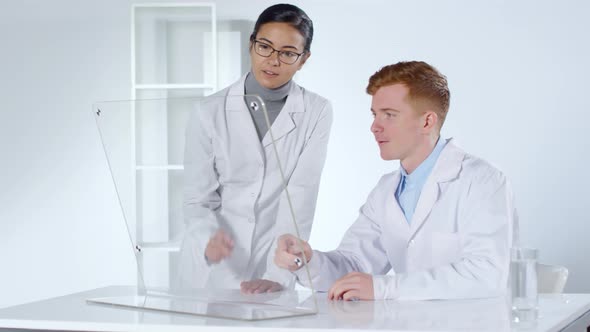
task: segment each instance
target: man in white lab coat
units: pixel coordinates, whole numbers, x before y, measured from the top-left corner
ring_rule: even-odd
[[[300,283],[328,293],[329,299],[359,300],[386,299],[455,299],[488,297],[502,295],[506,289],[509,264],[509,252],[516,215],[510,185],[505,175],[485,161],[461,150],[453,140],[440,138],[440,131],[449,108],[450,94],[445,76],[425,62],[402,62],[382,68],[370,78],[367,91],[372,97],[371,111],[375,117],[371,128],[384,160],[400,160],[400,169],[382,177],[361,208],[359,217],[346,233],[338,249],[328,252],[313,251],[309,244],[288,233],[279,238],[274,260],[277,265],[294,273]],[[303,267],[306,263],[309,268],[311,283]]]

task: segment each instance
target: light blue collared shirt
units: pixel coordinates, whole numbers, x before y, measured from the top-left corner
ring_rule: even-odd
[[[395,196],[403,212],[408,223],[410,223],[423,187],[447,141],[440,136],[431,154],[409,175],[400,163],[400,170],[401,176],[400,181],[395,193]]]

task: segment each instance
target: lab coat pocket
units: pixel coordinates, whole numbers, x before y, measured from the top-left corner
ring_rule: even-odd
[[[454,233],[432,232],[432,262],[435,266],[447,264],[454,262],[459,260],[460,256],[460,237],[458,233]]]

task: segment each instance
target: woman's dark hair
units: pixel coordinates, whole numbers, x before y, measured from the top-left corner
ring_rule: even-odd
[[[260,15],[257,20],[253,31],[250,37],[250,41],[254,41],[261,26],[267,23],[277,22],[288,23],[299,31],[305,40],[304,50],[308,52],[310,51],[313,35],[313,25],[312,21],[305,12],[296,6],[289,4],[279,4],[266,8]]]

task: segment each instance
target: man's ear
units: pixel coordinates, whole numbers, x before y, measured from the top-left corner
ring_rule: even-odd
[[[437,113],[433,111],[427,111],[424,115],[424,122],[423,129],[428,130],[432,130],[437,127],[439,119]]]

